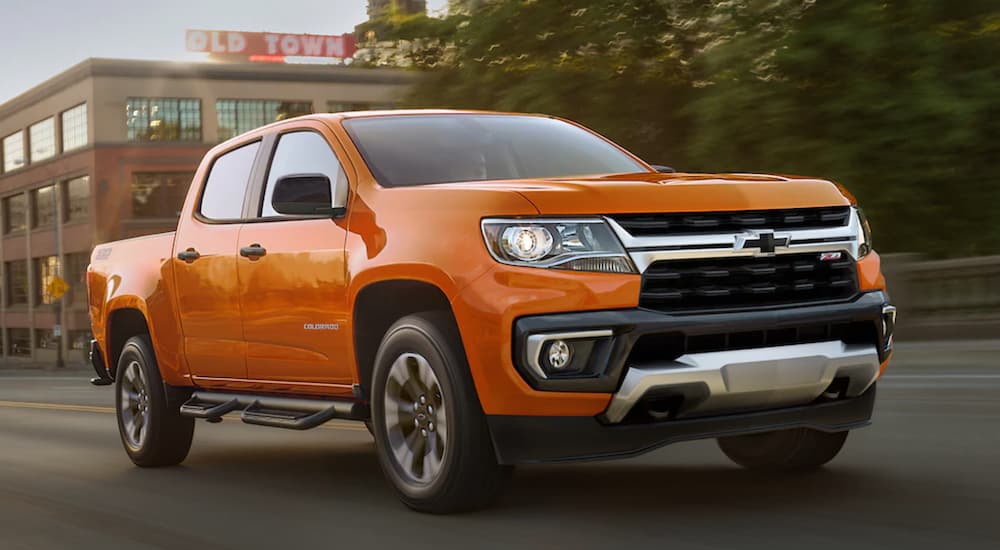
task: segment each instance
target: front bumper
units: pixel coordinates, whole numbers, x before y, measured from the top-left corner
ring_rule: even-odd
[[[874,385],[860,396],[795,407],[745,413],[642,424],[607,425],[592,417],[514,416],[493,415],[487,418],[498,460],[502,464],[515,464],[622,458],[641,454],[671,443],[794,428],[809,428],[827,432],[844,431],[869,425],[875,401],[876,389]]]
[[[604,391],[614,394],[599,418],[604,423],[674,419],[803,405],[820,398],[852,398],[861,395],[876,381],[891,350],[895,312],[883,292],[868,292],[850,302],[743,312],[672,315],[635,309],[523,317],[514,324],[514,361],[525,380],[538,390],[553,392]],[[571,349],[579,343],[578,373],[569,375],[541,367],[549,341],[568,341]]]

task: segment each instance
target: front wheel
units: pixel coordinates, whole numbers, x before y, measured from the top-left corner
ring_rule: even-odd
[[[847,437],[848,431],[830,433],[804,428],[797,428],[761,433],[718,438],[718,444],[722,451],[734,462],[746,468],[753,469],[787,471],[800,471],[816,469],[833,459],[839,452],[843,446]]]
[[[498,464],[484,416],[467,369],[461,344],[453,324],[448,316],[426,313],[405,317],[393,325],[385,335],[376,356],[372,387],[372,421],[379,460],[385,475],[406,505],[418,511],[434,513],[449,513],[473,510],[487,506],[498,496],[511,469]]]
[[[180,416],[179,405],[168,398],[148,336],[143,335],[130,338],[124,346],[118,362],[116,381],[116,412],[121,440],[130,459],[138,466],[148,467],[177,465],[187,457],[193,438],[194,419]]]

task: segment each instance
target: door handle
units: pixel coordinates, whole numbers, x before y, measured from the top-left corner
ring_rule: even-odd
[[[255,243],[249,246],[240,248],[240,255],[247,258],[254,259],[261,257],[266,255],[266,249],[259,244]]]
[[[177,258],[190,264],[191,263],[199,258],[200,256],[199,252],[193,248],[189,248],[186,250],[182,251],[177,254]]]

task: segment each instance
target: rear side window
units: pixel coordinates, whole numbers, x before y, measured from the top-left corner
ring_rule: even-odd
[[[226,153],[215,160],[207,180],[201,201],[200,213],[205,217],[214,220],[232,220],[241,219],[245,195],[249,184],[249,177],[261,142],[255,142]]]

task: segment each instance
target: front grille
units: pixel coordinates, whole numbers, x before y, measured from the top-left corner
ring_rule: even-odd
[[[845,253],[839,260],[820,260],[820,253],[780,255],[768,258],[716,258],[681,260],[663,260],[652,263],[643,274],[639,305],[645,308],[668,312],[696,310],[727,309],[841,300],[853,296],[857,291],[856,265]]]
[[[847,226],[850,218],[850,207],[826,207],[820,208],[699,213],[630,214],[611,216],[615,221],[633,236],[640,237],[708,233],[739,232],[756,229],[785,230],[799,230]]]

